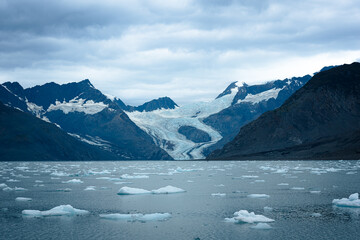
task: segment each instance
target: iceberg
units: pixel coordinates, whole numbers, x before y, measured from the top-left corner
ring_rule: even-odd
[[[253,212],[250,212],[250,213],[246,210],[241,210],[239,211],[234,213],[234,217],[232,218],[225,218],[226,223],[227,222],[240,223],[261,223],[259,222],[265,223],[270,222],[274,222],[275,220],[268,218],[262,215],[257,215]]]
[[[84,191],[95,191],[96,189],[95,188],[97,187],[93,186],[89,186],[85,188]]]
[[[38,217],[57,216],[73,216],[84,215],[89,214],[89,211],[77,209],[72,207],[71,205],[61,205],[59,206],[58,206],[46,211],[32,210],[24,210],[22,211],[22,215],[32,217]]]
[[[146,175],[134,175],[124,174],[120,176],[122,177],[120,178],[125,179],[146,179],[150,177]]]
[[[121,188],[120,189],[117,194],[120,195],[134,195],[145,194],[149,194],[152,192],[144,189],[137,188],[133,188],[125,186]]]
[[[354,193],[349,196],[349,198],[335,199],[331,202],[335,205],[339,207],[351,207],[360,208],[360,202],[359,195],[358,193]]]
[[[222,197],[226,196],[226,193],[212,193],[211,196],[217,196]]]
[[[8,187],[7,184],[3,183],[1,183],[0,186],[0,188],[4,188]]]
[[[32,201],[32,198],[20,197],[18,197],[14,200],[17,201],[21,202],[28,201]]]
[[[150,221],[164,221],[170,218],[172,214],[168,213],[162,213],[142,214],[121,214],[117,213],[115,214],[100,214],[100,218],[102,218],[112,220],[116,220],[133,221],[139,221],[143,222]]]
[[[247,197],[252,198],[269,198],[270,196],[266,194],[250,194],[248,195],[247,196]]]
[[[79,183],[83,183],[83,181],[79,179],[72,179],[70,180],[61,182],[64,183],[74,183],[78,184]]]
[[[154,190],[150,191],[154,194],[166,194],[179,193],[186,192],[186,191],[180,188],[178,188],[173,186],[167,185],[169,186],[164,187]]]

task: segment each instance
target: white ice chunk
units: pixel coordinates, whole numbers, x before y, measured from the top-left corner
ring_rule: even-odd
[[[276,185],[283,186],[288,186],[290,184],[286,183],[280,183]]]
[[[100,217],[105,219],[116,220],[135,221],[139,221],[143,222],[150,221],[163,221],[168,219],[172,216],[171,215],[170,213],[162,213],[142,214],[121,214],[117,213],[115,214],[100,214]]]
[[[273,208],[271,207],[265,206],[264,208],[264,212],[269,212],[273,211]]]
[[[79,179],[72,179],[70,180],[61,182],[64,183],[73,183],[78,184],[83,183],[83,181]]]
[[[120,178],[125,179],[146,179],[150,177],[146,175],[134,175],[124,174],[120,176],[122,177]]]
[[[295,190],[304,190],[304,188],[302,187],[293,187],[290,189]]]
[[[310,191],[311,194],[320,194],[321,192],[322,191],[317,191],[313,190],[315,191]]]
[[[8,187],[7,184],[3,183],[1,183],[0,186],[0,188],[4,188]]]
[[[184,190],[183,189],[168,185],[169,186],[164,187],[154,190],[150,191],[154,194],[164,194],[181,193],[186,191]]]
[[[117,194],[120,195],[132,195],[145,194],[149,194],[152,192],[144,189],[137,188],[133,188],[125,186],[121,188],[120,189]]]
[[[65,176],[69,176],[69,174],[63,172],[59,172],[55,171],[56,172],[53,172],[49,175],[61,177]]]
[[[212,193],[211,196],[217,196],[222,197],[226,196],[226,193]]]
[[[23,215],[28,216],[38,217],[55,216],[71,216],[84,215],[90,213],[87,211],[74,208],[70,205],[62,205],[58,206],[46,211],[32,210],[23,210],[22,213]]]
[[[272,228],[269,224],[265,223],[260,223],[256,224],[257,225],[250,227],[254,229],[267,230]]]
[[[225,221],[229,222],[240,223],[248,223],[265,222],[271,222],[275,221],[275,220],[268,218],[262,215],[257,215],[253,212],[250,212],[250,213],[246,210],[241,210],[239,211],[234,213],[234,217],[232,218],[225,218]]]
[[[311,216],[314,217],[321,217],[323,215],[319,213],[312,213]]]
[[[21,202],[28,201],[32,201],[32,198],[20,197],[18,197],[14,200],[17,201]]]
[[[360,202],[359,195],[358,193],[354,193],[349,196],[349,198],[335,199],[331,202],[334,204],[339,207],[359,207],[360,209]]]
[[[257,178],[260,176],[250,175],[243,175],[242,178],[247,178],[251,179],[253,178]]]
[[[89,186],[87,187],[83,190],[88,191],[95,191],[96,189],[95,188],[97,187],[93,186]]]
[[[250,194],[248,195],[247,196],[247,197],[252,198],[269,198],[270,196],[266,194]]]

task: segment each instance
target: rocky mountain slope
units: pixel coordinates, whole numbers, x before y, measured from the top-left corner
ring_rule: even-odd
[[[111,152],[105,151],[76,139],[60,129],[53,124],[44,121],[30,114],[14,108],[8,107],[0,102],[0,155],[1,161],[43,160],[48,160],[52,161],[59,160],[108,160],[117,159],[117,156]]]
[[[32,114],[44,120],[55,124],[76,138],[82,141],[115,154],[118,159],[143,159],[152,160],[172,159],[164,150],[157,146],[148,135],[131,121],[121,108],[117,102],[109,98],[94,87],[88,79],[77,83],[70,83],[61,85],[54,83],[50,83],[40,86],[24,89],[17,82],[13,83],[7,82],[0,85],[0,100],[5,104]]]
[[[264,113],[256,120],[242,127],[239,133],[234,140],[227,144],[220,150],[214,151],[207,159],[360,159],[360,63],[354,63],[350,65],[343,65],[316,74],[310,81],[287,100],[280,108]]]

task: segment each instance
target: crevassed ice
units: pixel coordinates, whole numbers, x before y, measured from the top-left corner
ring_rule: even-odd
[[[201,151],[222,139],[220,133],[202,122],[202,119],[218,112],[230,106],[236,93],[237,93],[238,87],[232,89],[231,94],[225,95],[223,97],[207,102],[201,102],[193,103],[178,107],[174,109],[164,109],[147,112],[140,112],[136,111],[132,112],[126,112],[132,121],[151,136],[157,144],[171,155],[175,159],[179,160],[194,159],[198,159],[205,158]],[[177,132],[181,126],[191,126],[208,133],[211,138],[211,141],[202,143],[195,143],[189,140],[183,135]],[[170,143],[173,147],[168,147]]]
[[[95,102],[92,100],[88,100],[76,97],[75,98],[69,101],[70,102],[62,101],[64,102],[56,101],[55,104],[51,104],[47,110],[49,112],[51,111],[60,110],[67,114],[70,112],[83,112],[87,114],[95,114],[102,111],[103,109],[108,107],[108,105],[103,103],[104,102]]]

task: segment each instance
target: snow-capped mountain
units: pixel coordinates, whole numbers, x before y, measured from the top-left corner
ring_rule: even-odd
[[[210,154],[209,159],[326,159],[359,159],[360,155],[360,63],[356,62],[332,68],[324,68],[322,72],[314,75],[305,86],[294,94],[278,109],[270,111],[243,127],[234,139],[222,148]]]
[[[119,159],[172,159],[169,155],[159,147],[155,145],[151,138],[131,121],[116,102],[100,92],[87,79],[77,83],[70,83],[61,85],[54,83],[50,83],[40,86],[24,89],[17,83],[13,83],[7,82],[0,85],[0,101],[9,106],[31,113],[39,118],[55,124],[72,136],[87,143],[115,153]]]
[[[183,160],[190,159],[202,159],[213,150],[221,147],[235,136],[243,125],[253,120],[265,112],[277,108],[290,96],[297,90],[303,86],[311,77],[309,74],[303,77],[272,81],[264,84],[250,86],[245,83],[233,82],[215,99],[208,102],[199,102],[177,107],[174,109],[160,109],[148,112],[132,111],[127,113],[131,120],[135,122],[142,129],[152,136],[157,145],[164,149],[175,159]]]

